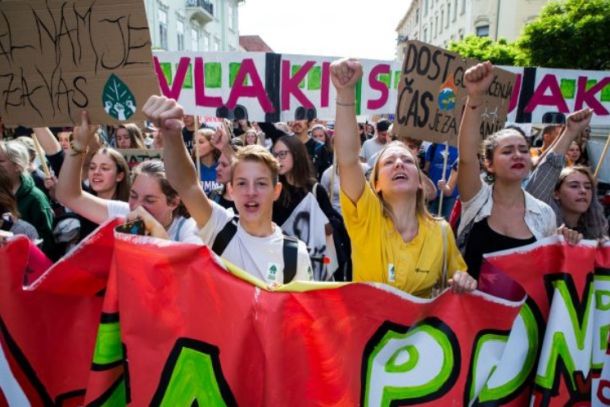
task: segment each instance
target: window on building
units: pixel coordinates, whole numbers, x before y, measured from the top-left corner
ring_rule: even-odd
[[[458,0],[454,0],[454,6],[453,21],[456,21],[458,10]]]
[[[191,50],[194,51],[199,51],[199,31],[198,29],[193,27],[192,29],[191,27]]]
[[[168,18],[167,11],[159,9],[158,11],[159,31],[159,44],[161,48],[167,50],[168,48]]]
[[[449,3],[447,3],[447,16],[445,26],[446,27],[448,28],[449,27],[451,11],[451,4]]]
[[[428,32],[427,28],[424,28],[423,33],[423,41],[426,42],[428,41]]]
[[[461,0],[461,6],[460,15],[463,15],[465,13],[466,1],[467,0]]]
[[[463,29],[459,29],[458,33],[459,41],[463,40],[464,38],[464,33]]]
[[[419,21],[419,9],[416,9],[415,20],[416,23],[420,22]]]
[[[439,15],[435,16],[434,29],[434,37],[435,39],[438,34],[438,16]]]
[[[476,27],[476,35],[479,37],[485,37],[489,36],[489,25],[481,25],[483,26]]]
[[[219,39],[215,37],[213,42],[213,46],[212,50],[215,51],[220,51],[220,41]]]
[[[439,32],[440,33],[442,33],[443,29],[444,21],[444,9],[441,9],[440,19]]]
[[[178,19],[176,27],[177,37],[177,50],[180,51],[184,50],[184,22],[179,20]]]
[[[428,6],[429,8],[428,0],[424,0],[424,16],[427,16],[428,14]]]
[[[208,33],[204,31],[202,36],[203,42],[203,51],[210,51],[210,38]]]
[[[235,11],[234,13],[235,8],[234,4],[230,1],[228,1],[227,4],[227,21],[228,27],[229,29],[234,31],[235,29]]]

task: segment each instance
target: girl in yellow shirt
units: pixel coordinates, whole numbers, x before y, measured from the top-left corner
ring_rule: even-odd
[[[429,296],[432,289],[442,277],[444,259],[446,259],[448,282],[455,292],[473,291],[476,287],[476,281],[465,272],[466,266],[456,246],[454,237],[447,223],[430,215],[425,207],[422,177],[416,158],[401,141],[389,143],[379,154],[368,184],[363,176],[358,157],[360,147],[355,112],[355,85],[362,75],[362,66],[358,61],[345,59],[334,62],[331,66],[331,79],[337,91],[335,133],[335,147],[341,179],[341,202],[345,223],[352,242],[353,275],[355,281],[371,281],[387,283],[417,296]]]

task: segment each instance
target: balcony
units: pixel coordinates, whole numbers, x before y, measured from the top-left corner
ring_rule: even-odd
[[[214,16],[213,4],[206,0],[186,0],[186,9],[189,14],[189,18],[197,20],[202,25],[208,22],[213,20]]]

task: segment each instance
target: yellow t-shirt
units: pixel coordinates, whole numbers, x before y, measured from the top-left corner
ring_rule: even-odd
[[[367,281],[387,283],[404,291],[420,297],[428,297],[433,287],[442,276],[442,259],[443,244],[441,222],[445,222],[418,217],[419,229],[417,235],[406,244],[394,227],[392,220],[383,214],[382,203],[368,183],[356,205],[341,191],[340,197],[344,220],[352,244],[353,280],[363,282]],[[456,271],[466,271],[466,265],[457,247],[450,226],[446,223],[447,237],[447,268],[449,278]]]

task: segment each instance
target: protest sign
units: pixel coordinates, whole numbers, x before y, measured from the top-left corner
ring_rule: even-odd
[[[408,41],[406,47],[401,79],[398,90],[395,124],[399,137],[408,137],[435,142],[448,142],[453,145],[457,145],[457,136],[463,110],[467,97],[464,82],[464,72],[479,61],[471,59],[465,59],[454,53],[417,41]],[[481,130],[481,136],[484,137],[504,127],[505,122],[514,88],[515,76],[494,66],[494,79],[484,97]]]
[[[588,107],[592,109],[593,113],[590,125],[597,126],[610,126],[610,72],[604,71],[593,71],[562,69],[534,68],[522,68],[506,67],[517,74],[516,88],[519,93],[519,103],[509,116],[510,121],[525,123],[541,123],[543,115],[548,112],[560,112],[566,114]]]
[[[147,160],[156,159],[162,159],[162,149],[117,149],[124,157],[130,169],[131,169],[140,163]]]
[[[80,112],[84,109],[88,110],[92,122],[110,124],[128,120],[134,121],[144,119],[140,109],[149,96],[159,92],[152,64],[151,43],[143,0],[106,0],[102,3],[92,0],[0,1],[0,113],[6,125],[47,126],[69,126],[80,121]]]
[[[267,121],[294,120],[297,108],[315,109],[318,117],[324,119],[335,119],[335,90],[330,82],[329,69],[334,57],[267,53],[209,52],[204,53],[155,51],[156,72],[164,95],[178,100],[188,113],[211,116],[222,113],[231,118],[247,118],[253,121]],[[610,72],[499,66],[504,70],[516,75],[508,110],[508,121],[523,123],[540,123],[543,114],[549,111],[577,110],[578,106],[593,108],[592,126],[610,126]],[[382,114],[395,114],[398,84],[401,80],[401,61],[361,60],[363,67],[363,77],[356,87],[356,111],[358,115],[372,116]],[[430,63],[429,73],[435,74],[437,63],[440,70],[443,59],[440,55]],[[453,76],[455,87],[462,91],[461,70]],[[443,82],[436,78],[432,94],[438,96]],[[499,84],[500,77],[494,89],[496,94],[507,92]],[[430,121],[435,120],[431,104]],[[235,87],[238,77],[246,82],[237,82],[240,86]],[[445,90],[442,100],[451,93]],[[452,63],[465,60],[456,58]],[[428,49],[437,49],[427,45]]]
[[[155,52],[155,69],[158,76],[161,90],[164,95],[178,100],[187,113],[205,116],[219,116],[234,119],[244,119],[273,122],[294,120],[299,109],[314,110],[318,118],[329,119],[334,118],[334,107],[335,91],[330,82],[330,63],[337,58],[327,57],[266,53],[208,52],[203,54],[190,52]],[[392,112],[394,106],[400,66],[387,61],[362,60],[366,78],[358,84],[356,97],[357,101],[356,111],[360,114],[380,114]]]

